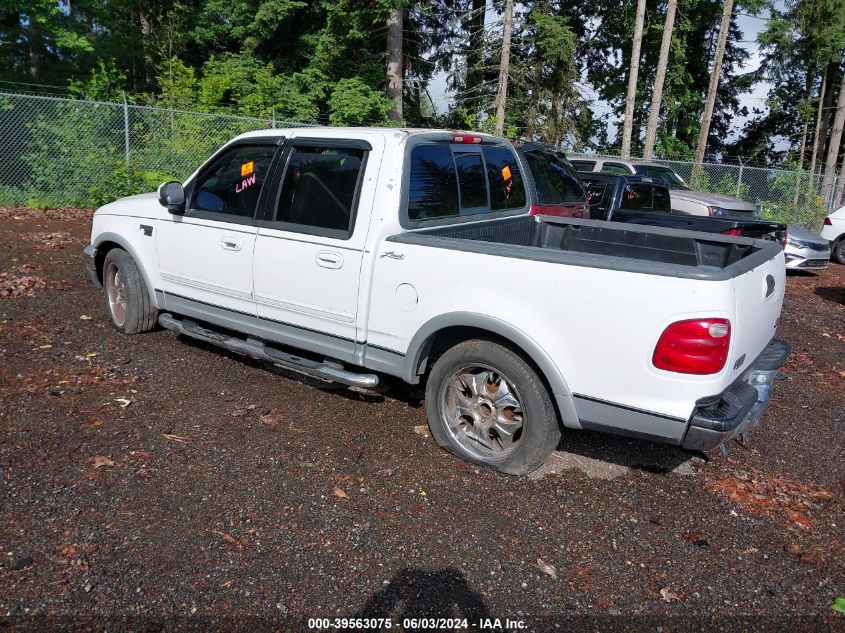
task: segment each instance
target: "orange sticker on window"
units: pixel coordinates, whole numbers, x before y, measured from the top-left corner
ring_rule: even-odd
[[[254,169],[254,161],[249,161],[241,165],[241,176],[244,177],[249,175],[253,173]]]
[[[508,165],[505,165],[501,170],[501,172],[503,180],[510,180],[511,178],[511,171]]]

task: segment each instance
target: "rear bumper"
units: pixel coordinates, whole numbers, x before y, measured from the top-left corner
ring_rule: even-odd
[[[748,370],[721,394],[699,400],[681,444],[685,449],[702,451],[714,448],[751,427],[759,421],[768,406],[775,375],[785,362],[790,350],[789,344],[781,340],[773,339]]]
[[[85,267],[93,284],[98,287],[102,287],[102,285],[97,272],[96,264],[97,248],[92,245],[87,245],[83,251],[83,256]]]

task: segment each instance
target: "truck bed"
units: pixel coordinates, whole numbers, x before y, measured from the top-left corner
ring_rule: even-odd
[[[388,242],[417,244],[533,260],[685,278],[719,280],[731,279],[749,271],[776,256],[781,250],[780,245],[773,242],[659,227],[632,225],[621,226],[613,222],[541,216],[521,216],[519,217],[418,230],[390,236]]]

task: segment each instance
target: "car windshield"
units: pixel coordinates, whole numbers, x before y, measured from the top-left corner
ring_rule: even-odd
[[[679,189],[690,190],[689,186],[671,169],[666,167],[651,165],[635,165],[635,170],[638,175],[651,178],[670,189]]]

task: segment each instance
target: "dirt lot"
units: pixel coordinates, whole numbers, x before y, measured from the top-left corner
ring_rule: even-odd
[[[747,447],[731,442],[729,454],[696,455],[672,448],[584,432],[569,432],[541,477],[518,479],[476,469],[440,450],[425,432],[425,413],[412,392],[356,393],[192,343],[165,331],[124,338],[106,326],[103,297],[87,283],[80,257],[90,227],[86,211],[0,211],[0,520],[0,617],[0,624],[22,628],[307,630],[309,618],[391,618],[395,630],[405,617],[467,617],[469,630],[482,630],[483,618],[520,620],[528,630],[688,630],[698,620],[711,629],[784,630],[845,630],[845,617],[829,607],[845,590],[843,557],[845,464],[845,265],[790,278],[780,333],[794,348],[769,411]]]

